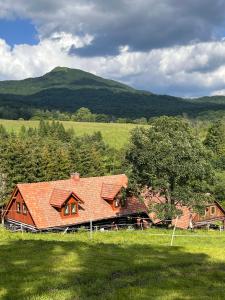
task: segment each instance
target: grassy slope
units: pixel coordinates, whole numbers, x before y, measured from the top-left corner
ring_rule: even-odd
[[[67,88],[71,89],[88,88],[92,88],[93,86],[96,88],[103,88],[103,87],[111,89],[114,91],[123,91],[134,92],[134,89],[126,85],[116,81],[105,79],[90,73],[77,69],[73,69],[61,67],[56,67],[50,72],[40,77],[33,78],[29,78],[22,80],[0,81],[0,94],[5,94],[30,95],[39,92],[45,89],[54,88]]]
[[[70,299],[113,300],[154,299],[224,299],[225,287],[225,256],[224,251],[225,233],[214,232],[206,233],[209,237],[200,238],[194,237],[175,237],[175,247],[169,247],[170,236],[152,236],[153,230],[138,232],[116,232],[94,233],[93,240],[89,240],[87,233],[61,235],[63,234],[31,234],[11,233],[0,230],[0,299],[53,299],[57,300]]]
[[[73,128],[77,135],[90,134],[99,131],[102,133],[103,138],[109,145],[118,149],[124,146],[128,141],[131,130],[138,125],[132,124],[127,124],[105,123],[90,123],[82,122],[78,123],[78,122],[65,121],[62,122],[66,129]],[[26,127],[37,127],[40,121],[28,121],[6,120],[0,120],[0,124],[6,127],[7,130],[11,132],[12,130],[18,132],[23,125]]]

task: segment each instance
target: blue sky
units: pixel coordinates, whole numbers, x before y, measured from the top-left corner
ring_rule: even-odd
[[[98,0],[6,0],[0,0],[0,80],[17,79],[40,76],[57,66],[62,66],[82,69],[104,77],[114,79],[131,85],[137,88],[151,91],[155,93],[176,95],[186,97],[194,97],[206,95],[225,94],[225,0],[190,0],[186,1],[176,0],[116,0],[112,1]]]
[[[30,20],[22,19],[17,18],[12,20],[2,19],[0,21],[0,38],[5,40],[10,46],[13,46],[17,44],[26,44],[33,45],[38,43],[39,39],[38,40],[38,35],[36,30],[35,27]]]

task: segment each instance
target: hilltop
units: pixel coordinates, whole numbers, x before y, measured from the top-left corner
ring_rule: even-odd
[[[100,89],[105,88],[113,91],[122,92],[134,92],[136,90],[126,85],[112,80],[104,79],[100,77],[90,73],[77,69],[72,69],[64,67],[56,67],[51,71],[42,76],[34,78],[29,78],[22,80],[14,80],[4,81],[0,82],[0,94],[28,95],[30,95],[46,90],[55,88],[60,89],[68,89],[72,90],[93,88]]]
[[[86,107],[95,113],[104,113],[111,116],[133,118],[146,117],[148,118],[163,115],[181,115],[185,113],[191,116],[195,116],[203,112],[219,110],[225,110],[225,97],[208,97],[192,100],[175,97],[167,95],[159,95],[144,91],[137,90],[129,86],[113,80],[105,79],[90,73],[81,70],[62,67],[56,67],[51,71],[39,77],[20,80],[0,81],[0,118],[16,119],[22,117],[26,119],[32,117],[32,109],[43,109],[73,112],[82,107]]]

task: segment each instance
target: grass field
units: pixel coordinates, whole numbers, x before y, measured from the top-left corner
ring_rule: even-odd
[[[106,123],[95,123],[81,122],[63,121],[62,123],[66,129],[73,128],[76,134],[79,135],[87,134],[91,134],[97,131],[101,132],[104,140],[111,146],[119,149],[125,145],[128,141],[130,135],[130,131],[138,125],[132,124]],[[2,124],[9,132],[13,131],[18,132],[23,125],[26,127],[37,127],[40,121],[31,121],[9,120],[4,120],[0,119],[0,124]]]
[[[224,299],[225,291],[225,233],[213,232],[201,232],[197,234],[206,234],[206,237],[197,237],[195,232],[191,237],[175,237],[174,246],[169,246],[170,236],[156,236],[152,234],[165,232],[160,230],[108,232],[95,232],[91,241],[87,233],[67,234],[44,234],[12,233],[0,229],[0,299],[27,299],[84,300],[88,299],[97,300],[116,300],[179,299]]]

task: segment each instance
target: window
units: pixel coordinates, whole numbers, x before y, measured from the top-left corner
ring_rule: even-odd
[[[211,209],[211,215],[214,215],[215,213],[215,206],[212,206]]]
[[[71,214],[76,214],[77,212],[77,208],[76,203],[72,203],[71,206]]]
[[[120,199],[118,197],[115,201],[115,207],[119,207],[120,205]]]
[[[65,205],[64,210],[64,215],[68,215],[69,213],[69,205],[67,205],[69,204]]]
[[[20,210],[20,203],[18,201],[16,204],[16,209],[17,213],[18,213],[22,212]]]
[[[23,204],[23,214],[26,215],[27,213],[27,208],[25,204]]]

